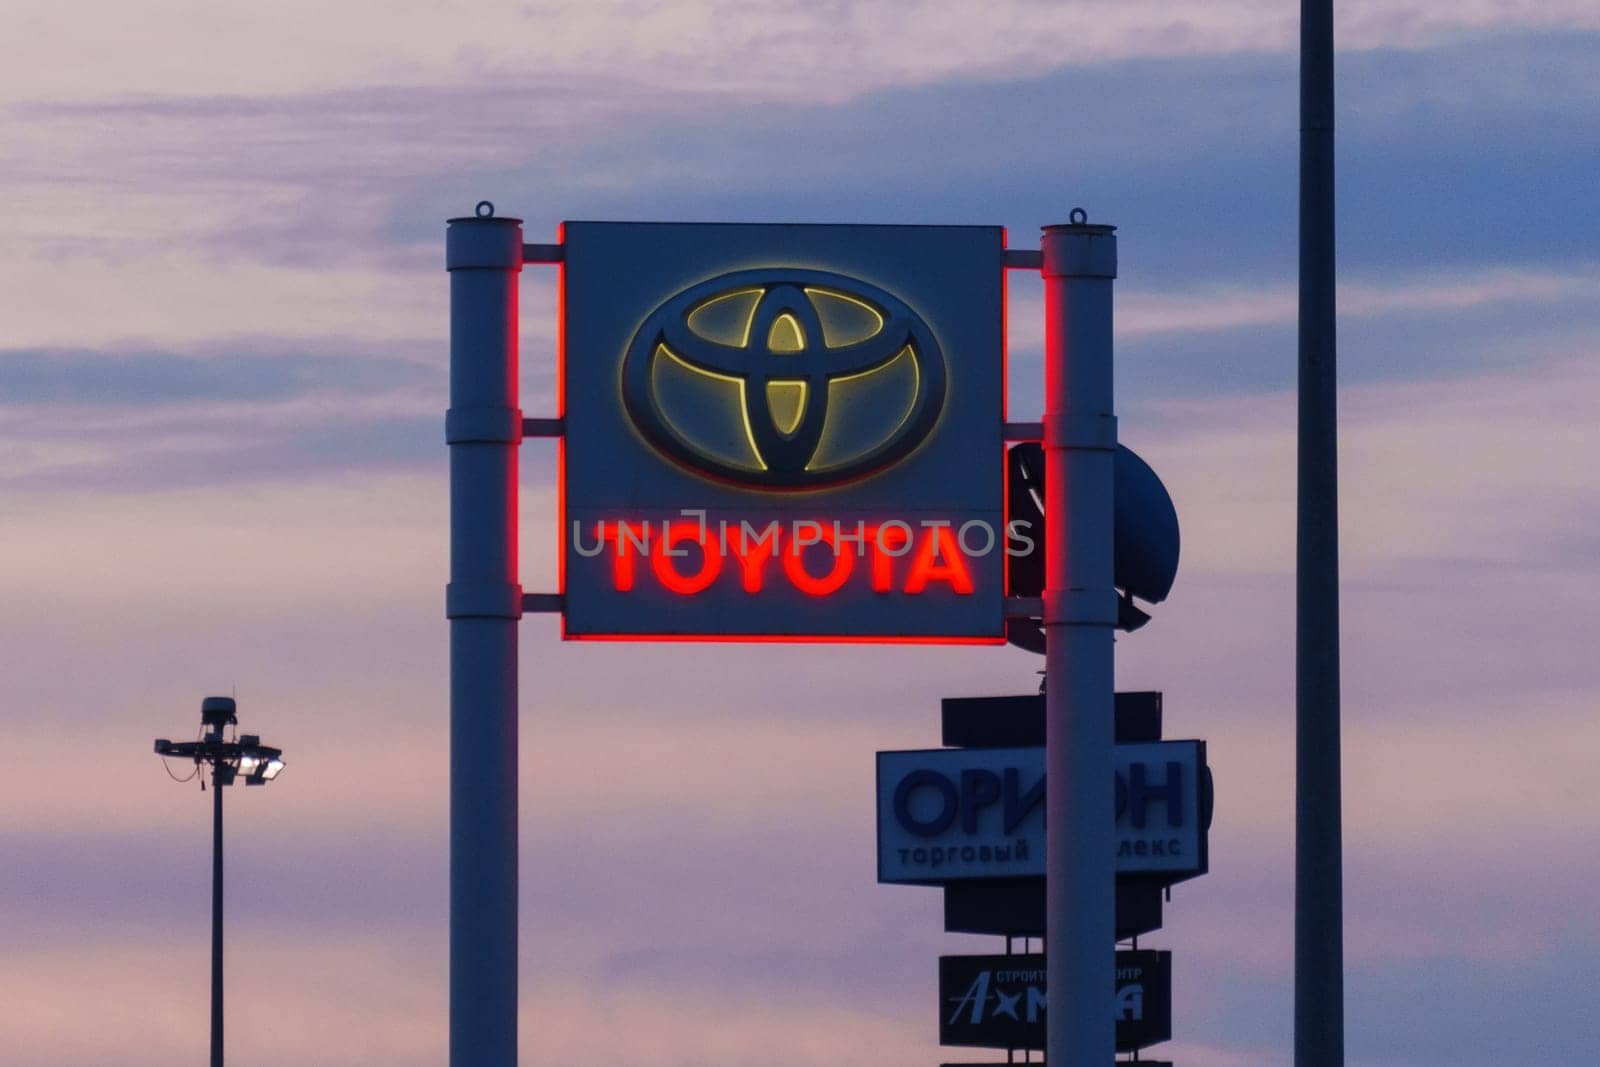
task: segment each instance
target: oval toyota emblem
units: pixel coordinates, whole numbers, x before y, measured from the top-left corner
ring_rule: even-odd
[[[796,268],[734,272],[694,286],[667,300],[644,321],[627,350],[622,367],[623,402],[635,426],[655,448],[691,470],[753,487],[794,490],[842,484],[881,471],[912,453],[936,425],[945,400],[946,366],[931,331],[916,311],[883,290],[840,274]]]

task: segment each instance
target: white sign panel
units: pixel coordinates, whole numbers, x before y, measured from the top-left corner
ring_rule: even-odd
[[[878,881],[887,883],[942,884],[955,881],[1042,876],[1045,871],[1044,838],[1045,765],[1043,747],[943,749],[877,753],[878,831]],[[1119,875],[1165,876],[1173,881],[1205,872],[1206,836],[1201,799],[1205,785],[1204,743],[1197,740],[1116,745],[1114,783],[1116,794],[1116,870]]]

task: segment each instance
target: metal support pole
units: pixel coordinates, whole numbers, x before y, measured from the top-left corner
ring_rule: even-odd
[[[451,406],[445,423],[451,463],[451,573],[446,597],[451,639],[450,1064],[454,1067],[514,1067],[517,1054],[518,841],[517,770],[518,620],[522,611],[517,569],[518,448],[523,420],[518,405],[518,278],[522,261],[521,220],[490,216],[449,220],[446,261],[451,281]]]
[[[1115,227],[1085,224],[1075,209],[1071,225],[1046,227],[1041,241],[1045,295],[1045,583],[1042,618],[1046,637],[1046,951],[1049,1010],[1045,1063],[1062,1066],[1110,1064],[1114,1058],[1115,929],[1113,724],[1114,720],[1114,627],[1117,615],[1113,575],[1113,461],[1116,438],[1113,398],[1112,292],[1116,269]]]
[[[223,1067],[224,1060],[223,967],[223,909],[224,887],[223,846],[223,770],[221,762],[213,762],[213,858],[212,915],[210,1067]]]
[[[1298,473],[1297,493],[1295,1051],[1296,1067],[1340,1067],[1343,1063],[1343,950],[1335,299],[1333,52],[1333,0],[1302,0]]]

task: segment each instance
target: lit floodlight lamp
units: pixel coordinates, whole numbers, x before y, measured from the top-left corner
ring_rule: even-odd
[[[239,773],[246,775],[246,784],[251,786],[262,785],[276,778],[284,766],[281,756],[281,750],[262,746],[241,753]]]
[[[261,749],[259,735],[241,735],[238,739],[239,757],[236,770],[239,774],[245,776],[248,784],[261,784],[255,777],[258,769],[264,761]]]

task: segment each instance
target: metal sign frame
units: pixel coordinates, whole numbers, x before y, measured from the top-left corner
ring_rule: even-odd
[[[444,420],[451,467],[451,548],[446,603],[451,649],[450,850],[450,1062],[453,1067],[515,1067],[517,1039],[517,772],[518,622],[524,611],[561,612],[562,593],[523,593],[518,571],[518,446],[525,435],[563,437],[563,418],[524,418],[519,406],[518,277],[525,263],[562,263],[564,244],[524,244],[520,219],[497,216],[487,200],[472,215],[448,220],[445,265],[450,277],[450,407]],[[1093,990],[1113,964],[1112,796],[1104,777],[1112,756],[1113,637],[1118,618],[1112,566],[1114,417],[1112,379],[1112,289],[1118,266],[1114,227],[1090,224],[1081,209],[1072,210],[1069,224],[1045,227],[1038,252],[1002,250],[998,268],[1040,269],[1044,282],[1045,342],[1044,412],[1039,424],[1004,424],[1006,439],[1042,439],[1045,452],[1045,584],[1041,597],[1005,610],[1040,619],[1045,633],[1047,797],[1047,956],[1051,988]],[[1059,1013],[1049,1033],[1047,1061],[1059,1064],[1108,1062],[1115,1046],[1110,1012]]]

